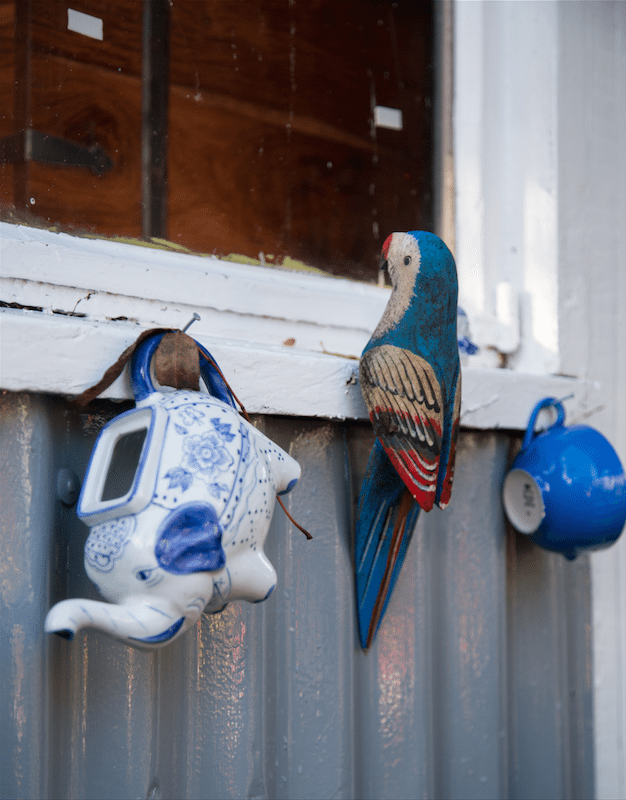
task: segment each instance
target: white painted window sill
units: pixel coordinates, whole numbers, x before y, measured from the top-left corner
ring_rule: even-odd
[[[358,357],[385,308],[390,290],[343,279],[244,265],[218,259],[101,240],[87,239],[0,222],[1,294],[0,332],[1,342],[0,383],[1,389],[73,395],[94,384],[142,330],[153,327],[184,327],[195,311],[202,317],[188,332],[212,352],[235,391],[249,412],[345,419],[367,419],[358,381]],[[524,429],[532,406],[542,397],[575,395],[568,403],[568,420],[582,415],[596,403],[598,387],[574,378],[522,374],[509,370],[472,368],[471,364],[463,368],[462,424],[466,427]],[[125,374],[101,396],[118,399],[132,398]]]

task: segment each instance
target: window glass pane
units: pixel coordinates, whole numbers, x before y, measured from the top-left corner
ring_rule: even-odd
[[[167,164],[156,165],[145,158],[147,130],[142,133],[142,95],[146,65],[142,42],[144,4],[138,0],[81,0],[80,12],[101,21],[102,40],[68,27],[67,2],[34,0],[30,3],[4,2],[0,23],[0,85],[2,89],[1,140],[29,129],[91,152],[98,147],[112,166],[98,174],[68,157],[63,166],[51,162],[49,141],[43,156],[27,161],[5,148],[0,171],[0,196],[5,218],[29,219],[71,230],[135,237],[146,233],[142,210],[142,172],[163,183],[159,196],[165,198],[165,234],[173,242],[196,251],[281,265],[287,257],[336,274],[374,280],[382,242],[391,231],[433,227],[432,169],[433,155],[433,1],[371,0],[154,0],[151,7],[169,19],[150,30],[170,31],[163,45],[170,59],[162,78],[169,87],[166,97]]]
[[[5,12],[0,19],[0,138],[28,131],[53,138],[41,143],[32,159],[24,160],[24,146],[19,144],[0,167],[0,201],[5,207],[5,216],[80,233],[84,231],[106,235],[141,236],[141,103],[142,81],[142,3],[138,0],[80,0],[80,11],[102,21],[103,40],[95,39],[68,28],[68,3],[57,0],[16,1],[1,4]],[[76,166],[74,154],[63,151],[63,143],[82,146],[85,152],[97,147],[112,162],[112,168],[99,175],[84,166]]]
[[[235,253],[281,262],[286,255],[334,273],[363,278],[375,277],[381,244],[391,231],[432,227],[432,5],[427,2],[373,2],[369,0],[209,3],[179,0],[172,7],[170,125],[170,238],[181,243],[222,254]],[[377,106],[401,112],[402,128],[389,128],[374,124]]]

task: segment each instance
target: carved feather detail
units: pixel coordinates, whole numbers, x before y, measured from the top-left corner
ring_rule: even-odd
[[[444,420],[441,390],[432,366],[421,356],[399,347],[387,344],[372,348],[363,355],[360,366],[361,387],[374,429],[390,459],[402,477],[414,497],[426,511],[433,507],[436,491]]]

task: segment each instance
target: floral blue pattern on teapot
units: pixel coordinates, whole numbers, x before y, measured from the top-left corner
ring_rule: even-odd
[[[276,585],[276,573],[263,550],[277,495],[290,491],[300,477],[300,467],[294,459],[239,415],[219,373],[203,363],[201,375],[210,394],[187,390],[155,391],[149,366],[161,336],[156,336],[139,345],[130,368],[137,408],[113,418],[102,431],[95,445],[76,512],[91,529],[85,547],[85,570],[108,603],[82,599],[62,600],[47,615],[45,629],[70,639],[79,628],[95,627],[131,645],[148,648],[169,642],[195,624],[203,610],[214,614],[234,600],[261,601],[269,596]]]

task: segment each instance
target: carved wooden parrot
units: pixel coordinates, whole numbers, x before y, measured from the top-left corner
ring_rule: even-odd
[[[356,525],[355,558],[357,606],[360,641],[364,650],[369,648],[379,627],[401,567],[420,508],[428,512],[436,505],[443,509],[449,502],[452,487],[461,395],[461,380],[457,336],[457,303],[458,287],[455,263],[449,249],[436,235],[419,230],[406,233],[393,233],[383,244],[383,257],[390,274],[393,288],[387,307],[360,359],[361,388],[377,438],[369,459],[359,498]]]

